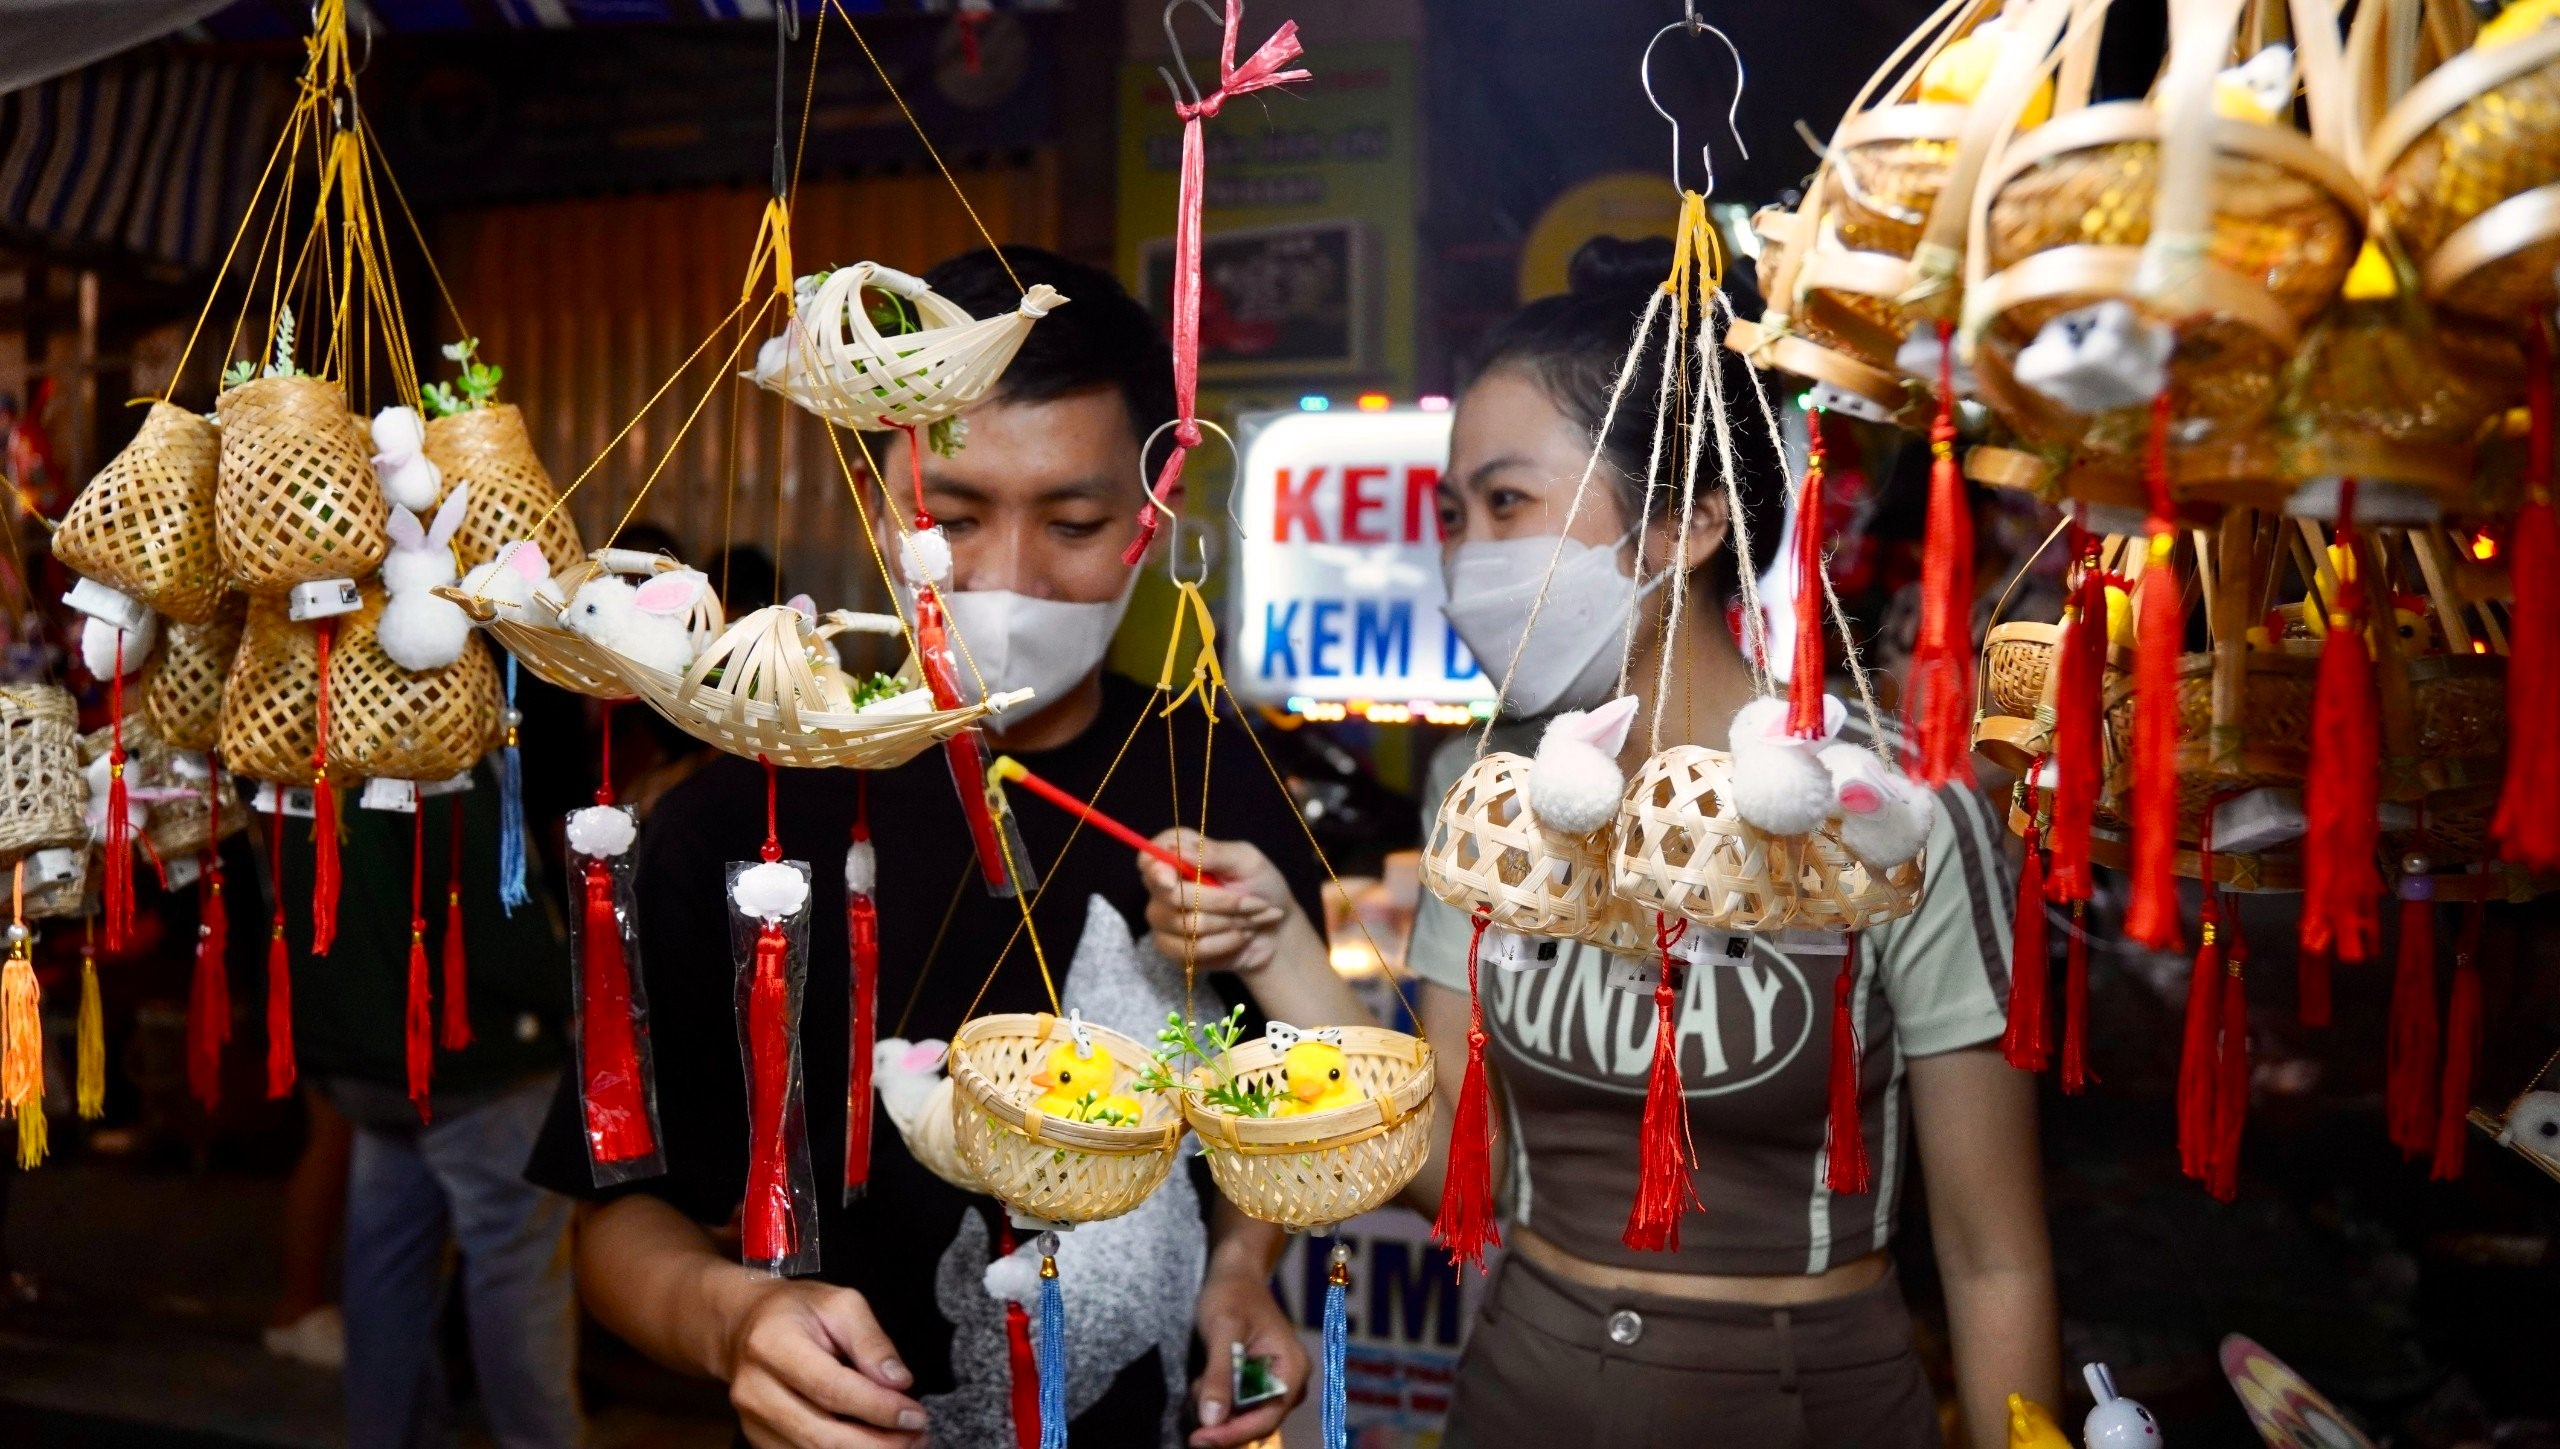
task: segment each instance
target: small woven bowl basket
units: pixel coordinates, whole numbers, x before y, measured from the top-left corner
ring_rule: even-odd
[[[1526,793],[1532,759],[1515,753],[1495,751],[1473,763],[1441,801],[1431,841],[1421,860],[1421,882],[1436,898],[1469,916],[1484,908],[1491,926],[1526,936],[1576,938],[1599,928],[1609,899],[1609,828],[1581,837],[1541,826],[1529,812]]]
[[[1413,1179],[1427,1158],[1434,1112],[1433,1050],[1417,1037],[1376,1027],[1347,1026],[1342,1047],[1351,1079],[1367,1093],[1367,1100],[1350,1106],[1294,1117],[1252,1118],[1221,1112],[1187,1096],[1181,1111],[1202,1144],[1211,1174],[1222,1193],[1246,1215],[1296,1231],[1325,1229],[1387,1203]],[[1265,1038],[1239,1046],[1219,1059],[1224,1072],[1235,1079],[1285,1095],[1284,1049]],[[1192,1073],[1204,1086],[1216,1079],[1206,1066]]]
[[[238,652],[223,684],[217,744],[225,767],[244,778],[286,785],[312,785],[317,726],[315,707],[319,676],[315,630],[309,625],[291,621],[284,596],[252,596]]]
[[[1832,930],[1864,930],[1916,909],[1924,869],[1918,859],[1882,873],[1853,857],[1827,826],[1800,837],[1772,836],[1743,821],[1730,802],[1731,756],[1696,745],[1677,745],[1653,755],[1636,775],[1622,804],[1614,863],[1616,893],[1645,909],[1682,917],[1709,929],[1757,933],[1793,926]]]
[[[329,663],[330,708],[326,746],[331,777],[443,780],[461,773],[500,742],[504,702],[499,676],[486,648],[477,638],[467,638],[460,658],[443,668],[414,673],[393,662],[377,641],[383,597],[375,584],[365,584],[363,609],[340,620]]]
[[[437,595],[457,604],[538,679],[555,687],[588,697],[619,701],[634,698],[637,691],[616,671],[612,652],[585,637],[561,628],[501,616],[488,600],[475,597],[457,586],[437,589]],[[674,559],[632,550],[605,547],[560,569],[553,579],[563,602],[573,598],[580,586],[602,573],[646,576],[683,567]],[[720,635],[726,624],[715,592],[708,588],[701,590],[687,622],[688,631],[699,644]]]
[[[256,379],[222,393],[217,403],[223,441],[215,510],[220,558],[234,585],[253,593],[284,593],[301,582],[360,577],[376,568],[388,551],[387,512],[374,471],[365,432],[349,413],[339,387],[304,375]]]
[[[219,432],[201,417],[163,402],[154,402],[136,436],[81,490],[53,537],[54,554],[68,569],[121,591],[184,625],[213,619],[222,606],[225,587],[216,543],[215,494],[221,443]]]
[[[157,662],[143,688],[143,710],[159,736],[175,748],[202,751],[218,747],[225,680],[238,654],[246,624],[247,600],[237,593],[225,595],[223,605],[209,622],[170,625]]]
[[[87,788],[78,763],[77,707],[70,694],[59,686],[40,684],[0,685],[0,861],[13,862],[38,849],[86,845],[87,835],[83,814]]]
[[[988,1192],[1023,1217],[1061,1224],[1101,1221],[1131,1212],[1159,1187],[1174,1167],[1184,1126],[1178,1107],[1161,1094],[1141,1094],[1142,1122],[1130,1127],[1069,1121],[1038,1112],[1029,1105],[1041,1094],[1030,1082],[1056,1044],[1069,1040],[1066,1020],[1047,1014],[1006,1013],[979,1017],[963,1025],[950,1044],[957,1146],[963,1163]],[[1150,1048],[1117,1032],[1087,1022],[1085,1030],[1124,1063],[1149,1060]]]
[[[453,546],[467,566],[492,559],[505,542],[531,538],[555,568],[584,556],[574,519],[558,502],[557,490],[534,449],[521,410],[513,404],[496,404],[430,420],[425,427],[424,454],[441,469],[448,495],[453,487],[469,485],[469,502]]]

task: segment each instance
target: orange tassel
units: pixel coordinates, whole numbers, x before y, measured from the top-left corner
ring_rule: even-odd
[[[1934,789],[1951,781],[1973,782],[1969,738],[1974,700],[1971,630],[1975,567],[1973,529],[1969,501],[1955,455],[1952,323],[1939,323],[1941,349],[1937,412],[1930,429],[1931,483],[1924,549],[1920,624],[1909,666],[1911,701],[1908,718],[1913,757],[1911,773]]]
[[[2040,756],[2028,771],[2024,796],[2028,825],[2024,838],[2024,857],[2013,912],[2013,952],[2006,1029],[2001,1043],[2005,1059],[2016,1069],[2040,1073],[2050,1061],[2048,1002],[2050,965],[2045,913],[2043,852],[2036,816],[2038,804],[2034,780],[2044,761]]]
[[[1659,973],[1655,989],[1657,1029],[1640,1136],[1639,1181],[1622,1242],[1629,1248],[1644,1251],[1678,1251],[1680,1219],[1686,1211],[1702,1206],[1696,1194],[1687,1147],[1687,1114],[1680,1074],[1677,1015],[1682,979],[1670,948],[1687,929],[1687,921],[1671,923],[1657,914],[1656,927]]]
[[[2074,903],[2071,935],[2066,954],[2065,989],[2065,1024],[2059,1077],[2065,1094],[2078,1095],[2097,1079],[2087,1060],[2088,976],[2088,936],[2086,903]]]
[[[2047,846],[2051,856],[2046,877],[2046,898],[2064,904],[2089,899],[2093,890],[2089,859],[2094,813],[2102,782],[2102,689],[2107,643],[2106,578],[2099,566],[2099,540],[2074,523],[2071,527],[2077,558],[2077,573],[2058,648],[2053,757],[2056,778]]]
[[[2374,668],[2364,633],[2365,592],[2351,522],[2355,485],[2348,479],[2341,491],[2338,537],[2348,564],[2318,666],[2309,764],[2304,790],[2308,829],[2304,844],[2301,948],[2350,964],[2369,959],[2377,943],[2381,881],[2375,858],[2378,846],[2379,744]]]
[[[2146,471],[2150,500],[2147,563],[2138,585],[2137,657],[2131,883],[2123,934],[2140,944],[2161,952],[2181,949],[2181,932],[2174,871],[2177,846],[2176,753],[2180,728],[2176,678],[2184,641],[2184,604],[2173,560],[2175,530],[2166,477],[2166,434],[2171,411],[2166,389],[2154,402]]]
[[[110,686],[111,734],[109,786],[106,806],[102,895],[103,927],[106,948],[112,956],[128,949],[135,931],[133,871],[134,837],[129,811],[130,797],[126,775],[127,757],[122,736],[123,712],[123,632],[118,630],[114,639],[114,677]]]
[[[424,812],[423,806],[413,812],[413,863],[411,936],[407,960],[407,985],[404,1018],[407,1092],[423,1123],[429,1119],[434,1037],[434,1024],[429,996],[430,983],[423,896]]]
[[[44,1041],[41,1015],[41,989],[32,965],[31,937],[21,934],[11,942],[5,966],[0,966],[0,1109],[16,1120],[17,1164],[22,1171],[40,1164],[48,1148],[48,1128],[43,1101],[45,1084]],[[17,933],[25,930],[22,917],[15,925]]]
[[[2469,1130],[2468,1117],[2483,1035],[2483,1001],[2476,955],[2485,909],[2475,902],[2466,909],[2457,943],[2449,1004],[2431,1176],[2435,1180],[2456,1180],[2462,1175]]]
[[[2227,954],[2222,990],[2222,1007],[2213,1142],[2208,1189],[2218,1201],[2229,1202],[2236,1197],[2250,1080],[2250,1061],[2247,1037],[2245,982],[2246,942],[2235,933]]]
[[[2433,881],[2415,858],[2399,885],[2399,943],[2389,1011],[2385,1108],[2388,1139],[2412,1160],[2432,1151],[2435,1143],[2438,1017],[2436,1006]]]
[[[1864,1065],[1853,1010],[1858,963],[1854,936],[1834,983],[1825,1150],[1826,1160],[1825,1185],[1836,1194],[1863,1194],[1872,1188],[1872,1172],[1859,1110]]]
[[[1826,598],[1823,581],[1822,541],[1825,532],[1823,411],[1817,408],[1807,413],[1808,462],[1799,499],[1794,544],[1796,587],[1794,602],[1795,646],[1789,685],[1788,733],[1798,738],[1817,739],[1823,734],[1826,673],[1824,628]]]
[[[450,815],[450,858],[446,916],[442,946],[442,997],[439,1045],[447,1051],[460,1051],[475,1041],[468,1012],[466,934],[462,898],[464,816],[462,796],[455,796]]]
[[[2513,591],[2507,676],[2508,751],[2503,793],[2491,828],[2505,858],[2543,874],[2560,868],[2560,778],[2560,521],[2555,521],[2550,489],[2553,468],[2552,357],[2549,318],[2539,316],[2527,330],[2531,353],[2527,378],[2530,437],[2525,480],[2526,500],[2516,515],[2511,536],[2510,575]]]
[[[1460,1264],[1473,1263],[1481,1273],[1485,1248],[1502,1243],[1493,1208],[1490,1147],[1493,1133],[1484,1051],[1486,1040],[1477,972],[1481,938],[1489,923],[1489,911],[1480,907],[1475,913],[1468,955],[1470,1013],[1466,1065],[1461,1092],[1454,1113],[1442,1194],[1432,1236]]]
[[[2199,928],[2200,943],[2191,972],[2176,1090],[2177,1139],[2182,1173],[2201,1182],[2210,1177],[2219,1086],[2219,1033],[2225,961],[2220,939],[2220,918],[2214,890],[2207,888]]]
[[[335,620],[323,619],[317,623],[317,658],[316,727],[312,766],[314,777],[314,836],[315,868],[312,904],[313,935],[312,952],[315,956],[328,956],[334,943],[341,886],[338,852],[336,800],[327,767],[326,744],[329,727],[329,656]]]

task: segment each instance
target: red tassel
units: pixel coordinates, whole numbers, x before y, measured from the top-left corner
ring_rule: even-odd
[[[1478,962],[1482,936],[1489,923],[1489,912],[1480,907],[1475,913],[1468,955],[1468,981],[1470,1008],[1466,1069],[1454,1115],[1441,1201],[1432,1234],[1458,1264],[1474,1264],[1481,1273],[1485,1248],[1502,1244],[1494,1212],[1490,1153],[1492,1136],[1489,1081],[1483,1059],[1486,1041],[1478,983]]]
[[[2298,979],[2298,1018],[2304,1027],[2327,1027],[2332,1021],[2332,962],[2327,952],[2306,952],[2299,954]]]
[[[2364,634],[2364,587],[2351,522],[2355,484],[2349,479],[2342,487],[2338,536],[2348,562],[2319,662],[2308,770],[2304,791],[2308,828],[2304,845],[2301,947],[2350,964],[2370,959],[2377,943],[2381,880],[2375,858],[2378,844],[2379,744],[2374,669]]]
[[[1873,1176],[1860,1118],[1863,1060],[1852,1009],[1858,965],[1854,936],[1835,979],[1831,1030],[1825,1153],[1826,1161],[1825,1184],[1834,1194],[1862,1194],[1870,1190]]]
[[[2400,883],[2399,942],[2389,1013],[2385,1110],[2388,1139],[2412,1160],[2432,1151],[2435,1143],[2438,1017],[2436,1005],[2433,882],[2422,870],[2405,874]]]
[[[1018,1302],[1008,1299],[1005,1306],[1010,1377],[1010,1404],[1016,1449],[1039,1449],[1041,1434],[1037,1361],[1032,1345],[1027,1310]]]
[[[450,855],[446,915],[442,948],[442,1000],[439,1045],[447,1051],[458,1051],[473,1045],[474,1037],[468,1011],[466,937],[462,899],[464,813],[462,796],[455,796],[450,815]]]
[[[867,1187],[870,1165],[873,1110],[873,1056],[876,1039],[876,990],[879,950],[877,905],[872,891],[849,891],[846,905],[852,969],[844,1185],[847,1201]],[[868,847],[870,838],[867,820],[868,776],[858,781],[858,808],[852,835],[854,847]]]
[[[2216,892],[2208,885],[2200,917],[2200,941],[2190,978],[2176,1091],[2177,1140],[2182,1173],[2201,1182],[2210,1177],[2218,1084],[2219,1059],[2218,1036],[2225,965]]]
[[[2166,486],[2166,433],[2171,409],[2166,389],[2154,401],[2147,470],[2150,498],[2146,567],[2138,585],[2136,712],[2133,792],[2133,851],[2129,902],[2123,929],[2126,937],[2155,950],[2180,950],[2181,933],[2174,872],[2177,838],[2175,758],[2181,721],[2177,698],[2177,676],[2184,639],[2184,606],[2173,558],[2175,527]]]
[[[218,852],[207,850],[199,893],[200,918],[189,1004],[188,1033],[188,1072],[191,1092],[209,1114],[219,1103],[222,1049],[230,1037],[231,1009],[227,978],[227,917]]]
[[[2048,1003],[2050,964],[2046,922],[2044,854],[2036,814],[2038,803],[2034,780],[2044,761],[2040,756],[2028,772],[2025,797],[2028,826],[2024,838],[2024,857],[2013,913],[2013,953],[2006,1028],[2001,1045],[2005,1059],[2018,1070],[2040,1073],[2050,1062]]]
[[[2560,868],[2560,811],[2551,807],[2560,797],[2560,530],[2549,493],[2553,467],[2552,360],[2548,318],[2538,318],[2527,330],[2530,349],[2527,398],[2531,429],[2525,482],[2527,496],[2513,523],[2509,567],[2514,603],[2510,618],[2506,713],[2509,735],[2504,790],[2491,830],[2505,858],[2543,874]]]
[[[2222,1006],[2213,1138],[2208,1189],[2218,1201],[2229,1202],[2236,1197],[2250,1080],[2245,984],[2246,942],[2235,934],[2227,956],[2221,992]]]
[[[408,952],[404,1028],[407,1094],[423,1122],[429,1121],[434,1039],[434,1023],[430,999],[429,957],[425,944],[426,925],[423,894],[424,808],[413,810],[413,861],[411,937]]]
[[[272,814],[271,867],[276,895],[267,963],[268,1098],[281,1099],[292,1093],[297,1078],[294,1048],[290,964],[283,899],[284,881],[282,787],[278,787],[278,803]]]
[[[2483,1035],[2482,987],[2476,957],[2484,910],[2477,902],[2466,909],[2457,945],[2449,1004],[2431,1176],[2435,1180],[2455,1180],[2462,1175],[2469,1132],[2468,1117]]]
[[[2098,1079],[2087,1063],[2088,973],[2088,930],[2086,902],[2073,904],[2072,930],[2066,953],[2065,988],[2065,1027],[2061,1053],[2060,1080],[2064,1093],[2077,1096]]]
[[[789,1060],[787,1032],[787,938],[779,922],[768,921],[759,928],[747,1001],[751,1080],[749,1175],[742,1213],[743,1255],[750,1263],[773,1264],[793,1256],[797,1248],[797,1226],[792,1207],[785,1114]]]
[[[111,955],[127,950],[135,933],[133,871],[134,837],[129,811],[130,797],[126,774],[127,756],[123,742],[123,631],[118,630],[114,642],[114,676],[110,685],[111,734],[110,777],[106,807],[102,896],[104,944]]]
[[[583,866],[584,893],[580,972],[580,1017],[584,1117],[591,1156],[597,1163],[618,1163],[648,1157],[657,1150],[647,1110],[639,1061],[629,972],[615,899],[613,871],[603,860],[590,858]]]
[[[1795,646],[1789,686],[1788,733],[1800,739],[1819,739],[1823,733],[1826,673],[1825,642],[1826,597],[1823,580],[1822,542],[1825,532],[1823,411],[1817,408],[1807,414],[1808,462],[1799,499],[1793,548],[1796,579],[1794,606]]]
[[[1701,1207],[1690,1170],[1685,1095],[1681,1084],[1677,1016],[1682,977],[1670,949],[1689,927],[1685,920],[1674,923],[1657,914],[1656,931],[1659,966],[1655,992],[1657,1030],[1640,1133],[1639,1180],[1622,1243],[1638,1251],[1678,1251],[1679,1221],[1686,1211]]]
[[[1931,487],[1924,545],[1921,618],[1909,669],[1912,700],[1908,715],[1913,757],[1911,773],[1934,789],[1951,781],[1973,782],[1969,739],[1974,699],[1971,629],[1975,571],[1973,528],[1969,503],[1955,455],[1952,323],[1940,322],[1939,406],[1931,427]]]
[[[984,759],[977,730],[965,728],[945,738],[944,748],[980,865],[982,878],[990,891],[1002,894],[1010,890],[1010,873],[998,825],[988,800]],[[955,709],[965,702],[949,640],[947,619],[936,589],[930,584],[917,586],[915,604],[916,661],[938,709]]]
[[[329,656],[335,620],[323,619],[317,623],[317,656],[316,727],[312,766],[314,777],[314,834],[315,868],[312,905],[313,932],[312,951],[315,956],[328,956],[334,943],[341,886],[338,852],[336,799],[327,769],[326,754],[329,707]]]
[[[2090,852],[2095,807],[2102,785],[2103,680],[2107,645],[2106,577],[2099,566],[2099,540],[2072,524],[2078,570],[2058,649],[2053,754],[2055,774],[2051,828],[2046,837],[2051,858],[2046,877],[2046,897],[2059,904],[2089,899],[2093,891]]]

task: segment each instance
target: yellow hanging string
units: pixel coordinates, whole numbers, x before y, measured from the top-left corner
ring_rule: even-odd
[[[1674,299],[1685,299],[1721,287],[1725,261],[1721,240],[1708,218],[1704,195],[1691,191],[1683,193],[1681,212],[1674,231],[1675,255],[1672,272],[1662,286]]]
[[[742,305],[753,297],[758,277],[770,260],[775,295],[782,301],[786,315],[796,315],[795,273],[790,235],[790,216],[788,204],[782,196],[767,200],[750,258],[740,300]]]
[[[1195,620],[1200,638],[1188,685],[1159,711],[1168,717],[1186,701],[1197,695],[1204,712],[1214,721],[1216,693],[1227,688],[1217,648],[1213,614],[1195,581],[1177,580],[1179,593],[1175,608],[1175,617],[1157,688],[1161,691],[1171,691],[1184,633],[1183,622],[1186,615]]]
[[[0,967],[0,1109],[16,1120],[17,1160],[21,1170],[36,1167],[47,1153],[47,1127],[43,1103],[44,1073],[40,989],[32,965],[32,934],[26,926],[23,912],[24,861],[13,866],[12,889],[13,916],[8,932],[8,953],[5,967]]]
[[[77,1034],[76,1110],[83,1120],[95,1120],[104,1115],[106,1069],[102,1000],[96,968],[91,918],[85,918],[81,962],[81,990]]]

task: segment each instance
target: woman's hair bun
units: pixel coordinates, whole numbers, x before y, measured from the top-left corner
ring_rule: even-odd
[[[1621,295],[1661,284],[1670,273],[1674,259],[1674,243],[1667,237],[1623,238],[1603,235],[1591,238],[1578,248],[1567,265],[1569,291],[1576,297]]]

